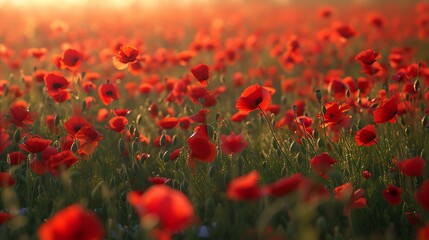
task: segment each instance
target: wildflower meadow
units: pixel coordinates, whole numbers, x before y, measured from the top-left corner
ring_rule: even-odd
[[[375,1],[257,1],[158,1],[81,1],[50,4],[46,1],[0,1],[0,239],[83,240],[114,239],[215,239],[310,239],[331,240],[354,239],[429,239],[429,63],[429,1]]]

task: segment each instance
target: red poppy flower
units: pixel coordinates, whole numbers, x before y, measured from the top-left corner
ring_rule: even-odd
[[[12,104],[10,108],[11,118],[10,122],[14,124],[18,127],[21,127],[25,129],[28,127],[26,126],[33,124],[33,119],[30,113],[27,109],[27,103],[24,101],[17,101]]]
[[[414,225],[420,225],[421,223],[421,214],[414,212],[405,212],[406,218],[409,224]]]
[[[383,191],[383,195],[385,199],[390,205],[395,206],[401,203],[402,199],[401,198],[402,190],[398,187],[389,184],[388,188],[387,188]]]
[[[397,113],[398,113],[398,107],[399,101],[398,103],[398,98],[395,94],[388,99],[383,101],[382,102],[373,112],[374,123],[380,124],[386,122],[395,122],[395,118]]]
[[[367,179],[371,178],[372,175],[369,171],[365,170],[364,169],[363,173],[362,173],[364,178]]]
[[[332,164],[335,164],[337,161],[331,157],[326,153],[320,153],[322,154],[316,156],[310,160],[310,164],[313,171],[315,173],[319,175],[323,178],[327,178],[329,173],[334,170],[333,169]]]
[[[41,152],[49,146],[49,144],[53,141],[46,139],[45,139],[35,136],[36,137],[32,137],[28,138],[24,144],[20,144],[19,147],[25,151],[32,153],[37,153]]]
[[[60,175],[63,171],[68,169],[78,161],[78,158],[74,155],[72,151],[68,150],[66,150],[50,156],[48,160],[45,163],[46,167],[47,165],[48,170],[52,175],[56,176]]]
[[[370,146],[376,144],[376,139],[377,141],[375,127],[374,125],[368,125],[358,131],[355,137],[355,140],[359,147],[360,146]]]
[[[125,128],[128,123],[128,119],[126,117],[120,116],[116,116],[109,120],[109,125],[110,126],[106,127],[116,132],[120,132],[119,133],[123,132]]]
[[[129,64],[138,61],[139,53],[136,48],[130,45],[122,45],[119,50],[115,56],[113,56],[112,61],[114,67],[119,70],[122,70],[128,67]]]
[[[17,151],[16,152],[12,152],[8,154],[8,158],[9,164],[14,165],[19,165],[26,161],[27,157],[27,155],[21,152]]]
[[[332,102],[330,103],[325,103],[325,107],[326,111],[323,115],[324,119],[323,123],[325,127],[330,126],[338,125],[342,125],[342,121],[343,122],[349,118],[351,117],[345,114],[349,109],[349,105],[345,104],[340,105],[336,102]]]
[[[250,86],[243,91],[240,97],[237,101],[236,103],[236,107],[239,111],[246,112],[250,112],[258,109],[259,108],[263,111],[265,111],[270,104],[271,102],[271,96],[270,92],[267,88],[263,87],[258,84],[253,84],[255,85]]]
[[[15,185],[16,182],[12,176],[9,172],[0,172],[0,188],[9,187]]]
[[[7,222],[13,218],[13,215],[9,213],[4,212],[0,212],[0,224],[2,224]]]
[[[365,197],[364,199],[363,197],[364,191],[363,189],[359,189],[353,192],[353,188],[352,184],[349,182],[335,188],[334,190],[335,194],[335,198],[345,204],[343,211],[344,216],[349,216],[352,210],[356,208],[363,208],[367,205]]]
[[[124,109],[115,109],[111,111],[113,112],[115,116],[123,116],[125,117],[132,111],[127,108],[122,108]]]
[[[258,199],[262,196],[262,192],[258,185],[259,178],[259,174],[255,169],[248,174],[234,179],[229,183],[226,194],[228,198],[234,200],[238,201],[249,200],[254,200]]]
[[[79,68],[81,64],[81,59],[82,61],[83,56],[81,53],[74,49],[67,49],[63,54],[61,61],[61,62],[62,67],[68,69],[72,71],[77,71]]]
[[[201,83],[202,83],[208,80],[210,76],[209,71],[210,70],[208,66],[204,64],[200,64],[191,68],[191,72],[196,79]]]
[[[105,108],[101,108],[97,113],[97,117],[96,118],[97,122],[102,122],[106,121],[109,116],[109,111],[106,109]]]
[[[381,58],[381,56],[378,52],[377,54],[373,49],[368,49],[359,53],[355,58],[355,60],[364,65],[371,65],[377,60]]]
[[[162,129],[170,129],[174,128],[178,125],[179,121],[179,119],[175,117],[167,117],[160,119],[157,123],[157,125]]]
[[[414,197],[419,205],[424,209],[429,212],[429,180],[425,180],[420,186],[418,190],[415,193]]]
[[[233,132],[232,131],[230,135],[224,135],[220,136],[220,147],[224,154],[228,155],[230,154],[239,153],[243,151],[246,147],[247,143],[243,138],[241,134],[238,134],[238,135]]]
[[[154,177],[149,177],[148,180],[152,183],[156,185],[157,184],[165,184],[171,180],[168,178],[156,176]]]
[[[413,177],[422,176],[424,175],[425,167],[425,161],[423,158],[419,157],[413,157],[415,158],[411,158],[401,161],[397,162],[397,165],[403,175]]]
[[[62,74],[62,73],[55,71],[56,72],[52,72],[45,75],[44,80],[48,92],[57,92],[62,89],[66,89],[69,85],[70,83]]]
[[[79,144],[78,153],[81,155],[91,155],[95,150],[98,145],[98,142],[102,140],[103,138],[101,134],[96,130],[92,124],[91,124],[81,127],[80,129],[75,135],[75,139],[79,140]]]
[[[39,175],[42,175],[46,173],[47,171],[47,167],[42,163],[43,162],[35,158],[30,162],[30,167],[31,171]]]
[[[170,188],[163,184],[159,184],[151,186],[151,187],[143,193],[136,191],[128,193],[128,201],[135,209],[142,220],[147,216],[155,217],[159,223],[160,230],[170,233],[183,230],[191,226],[195,218],[193,206],[186,196],[186,195],[179,191]]]
[[[117,86],[115,83],[111,83],[107,82],[109,83],[101,84],[98,88],[98,94],[104,105],[108,105],[110,104],[112,100],[117,100],[119,97],[119,91]]]
[[[303,187],[303,185],[307,180],[304,176],[299,173],[296,173],[289,177],[285,177],[275,182],[268,185],[264,186],[262,191],[267,194],[271,196],[278,197],[286,196]]]
[[[34,58],[39,59],[40,59],[46,54],[47,50],[46,48],[30,48],[29,50],[28,48],[28,53],[34,57]]]
[[[205,162],[211,162],[215,159],[216,155],[216,145],[210,142],[207,130],[207,125],[201,124],[195,128],[193,134],[189,137],[187,141],[189,146],[190,151],[191,151],[189,156],[188,163],[191,167],[194,167],[194,159]]]
[[[70,136],[74,137],[77,132],[84,126],[90,125],[91,123],[89,122],[84,118],[80,116],[76,115],[74,115],[67,120],[64,125],[65,130],[67,131]]]
[[[194,122],[199,123],[201,123],[205,124],[206,122],[206,117],[209,111],[208,109],[200,109],[198,113],[194,114],[191,117],[190,115],[190,119]]]
[[[333,28],[336,33],[343,39],[346,40],[357,35],[357,32],[349,25],[337,22],[337,23],[334,24]]]
[[[76,203],[59,211],[39,227],[38,232],[39,240],[54,240],[58,239],[67,240],[98,240],[103,238],[104,232],[101,222],[98,218],[92,211],[86,210]]]

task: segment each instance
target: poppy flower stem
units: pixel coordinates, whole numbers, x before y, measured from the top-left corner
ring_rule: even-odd
[[[276,143],[283,156],[288,163],[290,168],[291,168],[293,172],[297,172],[293,166],[290,159],[287,156],[283,150],[282,145],[280,145],[280,143],[276,135],[276,133],[267,116],[260,106],[258,104],[258,107],[260,111],[264,117],[268,125],[273,136],[274,140]]]
[[[351,229],[352,239],[356,238],[355,237],[354,229],[353,228],[352,218],[352,214],[351,212],[348,216],[348,220],[350,229]]]
[[[228,129],[231,130],[230,126],[229,126],[224,117],[224,116],[220,110],[218,105],[216,102],[216,107],[217,111],[220,115],[220,118],[221,116],[223,122]],[[207,88],[212,96],[213,96],[214,99],[215,97],[215,96],[211,88],[209,81],[206,81],[207,85]]]

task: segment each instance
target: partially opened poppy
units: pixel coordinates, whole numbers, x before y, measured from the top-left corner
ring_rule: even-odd
[[[259,173],[255,170],[254,170],[243,176],[234,179],[229,183],[226,194],[228,198],[237,201],[250,200],[254,200],[259,199],[262,195],[261,189],[258,185],[259,177]]]
[[[102,84],[98,87],[98,94],[104,105],[108,105],[110,104],[112,100],[117,100],[119,97],[119,91],[117,86],[115,83],[111,83],[107,82],[108,83]]]
[[[319,175],[323,178],[327,178],[329,173],[333,171],[334,169],[331,164],[335,164],[337,161],[330,156],[326,153],[325,152],[314,157],[310,160],[310,164],[313,171],[315,173]]]
[[[243,91],[239,99],[238,99],[236,103],[236,107],[239,111],[244,112],[250,112],[258,109],[259,107],[263,112],[267,109],[271,102],[271,96],[270,92],[267,88],[263,87],[258,84],[253,84],[255,85],[250,86]]]
[[[193,207],[186,195],[179,191],[170,188],[163,184],[157,184],[152,186],[144,192],[137,191],[129,192],[128,195],[128,202],[134,207],[143,224],[147,216],[154,218],[159,222],[159,230],[164,231],[169,234],[186,229],[193,223],[195,216]]]
[[[188,163],[191,167],[195,167],[194,160],[198,160],[204,162],[211,162],[215,159],[216,155],[216,145],[210,142],[207,130],[207,125],[201,124],[195,128],[193,133],[187,140],[190,151],[190,154],[188,159]]]
[[[412,177],[423,176],[424,174],[425,168],[425,164],[426,164],[424,159],[420,157],[414,157],[397,162],[397,165],[403,175]]]
[[[41,240],[55,240],[59,239],[66,240],[98,240],[103,239],[104,234],[104,230],[100,221],[96,215],[91,211],[84,209],[79,204],[75,204],[58,211],[56,214],[41,225],[38,230],[38,235]]]
[[[208,80],[210,75],[209,72],[209,67],[205,64],[200,64],[191,68],[191,72],[196,79],[201,83],[202,83]]]
[[[398,98],[395,94],[388,99],[383,101],[382,102],[373,112],[374,123],[380,124],[386,122],[395,122],[395,118],[397,113],[398,113],[398,107],[399,101],[398,103]]]
[[[390,184],[383,192],[383,195],[386,201],[391,205],[395,206],[401,203],[402,199],[401,198],[402,191],[400,188]]]
[[[377,140],[376,136],[375,127],[374,125],[367,125],[356,133],[355,140],[359,147],[360,146],[370,146],[376,144],[376,140]]]

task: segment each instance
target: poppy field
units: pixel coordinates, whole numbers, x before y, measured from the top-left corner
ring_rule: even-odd
[[[2,2],[0,6],[0,209],[0,239],[39,239],[43,240],[76,239],[217,239],[429,239],[429,23],[429,1],[381,1],[200,1],[182,4],[162,1],[158,5],[132,4],[120,6],[103,5],[88,1],[86,5],[48,6],[20,6]]]

